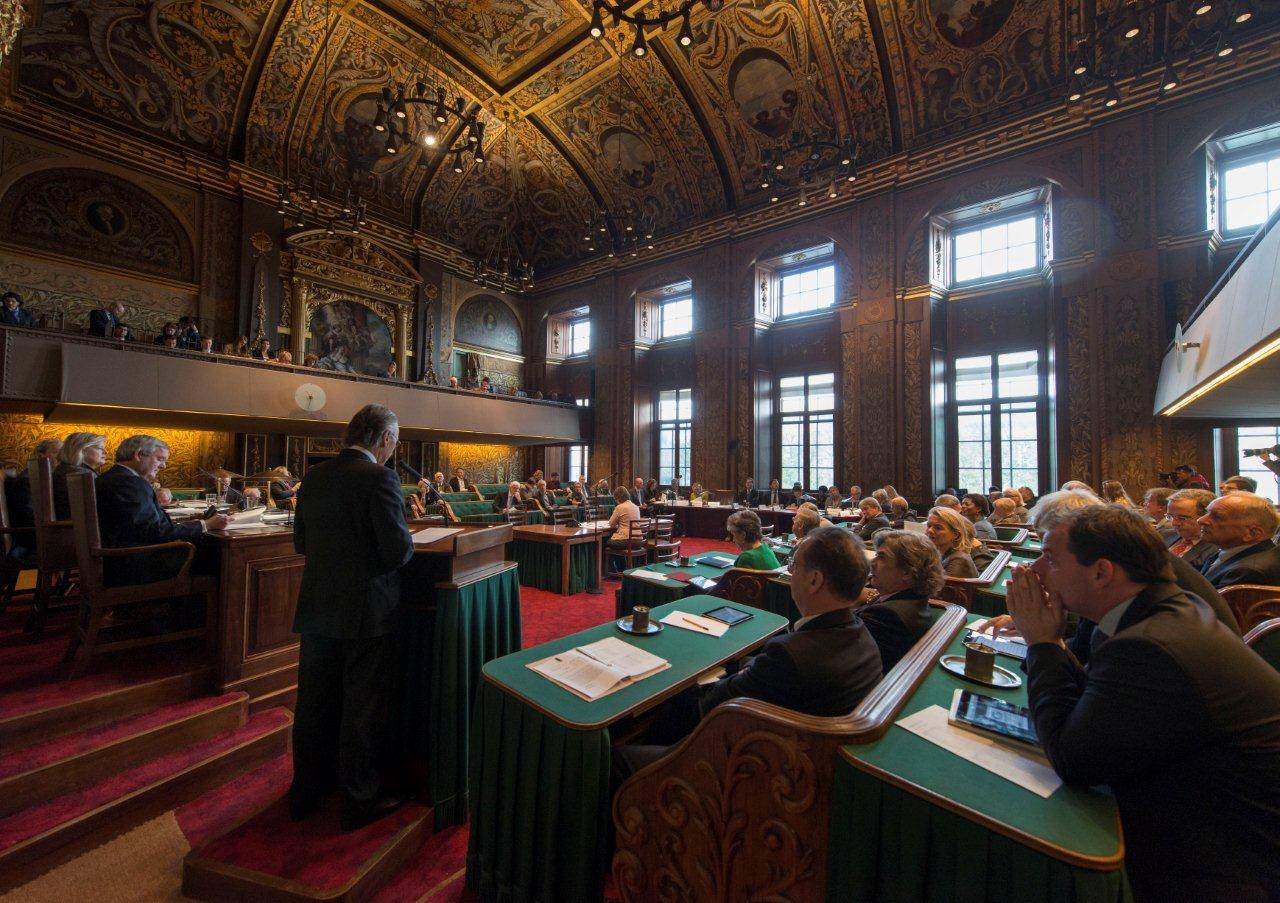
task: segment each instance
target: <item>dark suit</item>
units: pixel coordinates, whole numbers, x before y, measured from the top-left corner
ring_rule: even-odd
[[[629,491],[630,500],[639,507],[643,507],[649,500],[648,492],[643,489],[637,490],[633,489]]]
[[[9,310],[6,306],[0,304],[0,324],[16,326],[30,327],[34,325],[34,319],[30,312],[20,306],[13,310]]]
[[[283,480],[272,480],[269,486],[269,490],[272,501],[279,505],[287,500],[295,498],[297,491],[297,484],[292,487]]]
[[[336,767],[348,808],[369,805],[379,796],[380,786],[376,765],[383,746],[386,711],[390,700],[394,653],[394,635],[400,596],[399,570],[413,555],[412,540],[404,519],[402,490],[394,471],[376,463],[358,449],[346,448],[336,457],[309,469],[298,495],[294,527],[294,549],[306,557],[293,628],[301,637],[297,698],[294,728],[294,779],[290,795],[305,802],[323,793]]]
[[[870,541],[876,531],[893,528],[889,518],[882,513],[873,517],[865,519],[858,524],[857,531],[859,537],[865,541]]]
[[[71,518],[67,482],[69,477],[87,473],[96,477],[96,472],[89,467],[59,462],[52,472],[52,489],[54,504],[54,515],[56,520],[67,520]]]
[[[1087,670],[1057,643],[1032,645],[1027,658],[1029,704],[1039,739],[1056,771],[1068,783],[1084,786],[1107,784],[1115,793],[1124,827],[1128,875],[1138,900],[1267,900],[1280,893],[1280,674],[1218,622],[1207,605],[1188,597],[1173,584],[1151,584],[1132,601],[1113,635],[1096,645]]]
[[[114,312],[106,308],[90,311],[89,320],[89,334],[104,337],[111,337],[113,328],[121,322]]]
[[[1253,584],[1271,586],[1280,586],[1280,549],[1269,539],[1264,539],[1224,562],[1220,562],[1216,557],[1208,559],[1202,569],[1204,576],[1218,589],[1237,584]]]
[[[464,480],[463,480],[455,476],[448,480],[449,491],[454,492],[464,492],[468,490]]]
[[[756,500],[759,493],[754,489],[748,490],[744,488],[736,493],[733,499],[734,504],[746,507],[753,507],[757,504]]]
[[[931,627],[933,619],[926,598],[906,591],[878,597],[869,604],[856,611],[879,648],[883,670],[886,674]]]
[[[1197,570],[1201,570],[1208,562],[1216,556],[1219,550],[1216,545],[1205,540],[1200,540],[1181,556],[1177,556]],[[1169,548],[1181,541],[1180,537],[1175,534],[1173,541],[1167,544]]]
[[[746,667],[706,688],[700,698],[700,709],[704,714],[722,702],[737,697],[752,697],[810,715],[831,716],[848,714],[882,677],[881,656],[873,638],[853,608],[843,608],[816,617],[790,632],[772,637]]]
[[[757,491],[755,505],[760,507],[785,505],[787,502],[787,495],[780,489],[777,490],[766,489]]]
[[[161,507],[150,483],[130,468],[117,463],[94,481],[101,540],[104,547],[115,548],[148,545],[174,541],[186,541],[197,545],[198,556],[192,570],[208,572],[214,546],[202,541],[204,527],[198,522],[176,524]],[[175,550],[104,559],[104,583],[109,586],[144,584],[172,578],[177,573],[185,556],[180,550]]]
[[[798,506],[807,502],[816,504],[816,499],[806,493],[801,493],[798,497],[794,493],[785,500],[785,505],[790,506]]]

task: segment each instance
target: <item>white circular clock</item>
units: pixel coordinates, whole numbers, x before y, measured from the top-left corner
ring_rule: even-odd
[[[302,410],[309,412],[316,412],[322,409],[326,402],[326,396],[324,390],[318,385],[309,382],[299,385],[295,391],[295,401]]]

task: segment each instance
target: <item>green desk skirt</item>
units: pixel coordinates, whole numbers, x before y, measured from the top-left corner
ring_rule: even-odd
[[[551,903],[599,901],[602,897],[610,819],[609,805],[611,750],[609,729],[582,731],[568,729],[483,679],[477,694],[472,726],[475,737],[470,768],[475,789],[471,804],[470,840],[467,861],[467,882],[485,900]]]
[[[519,581],[521,585],[556,592],[561,592],[561,556],[560,547],[554,544],[517,539],[507,544],[507,558],[519,565]],[[589,585],[594,573],[594,544],[583,543],[570,546],[570,572],[569,591],[571,595],[584,591]]]
[[[1074,868],[872,776],[839,757],[832,787],[827,900],[832,901],[890,901],[945,900],[954,903],[1001,901],[1027,903],[1128,903],[1133,899],[1123,870],[1105,872]]]
[[[621,590],[618,594],[615,616],[622,617],[630,613],[634,605],[658,606],[688,596],[702,594],[702,590],[679,581],[669,580],[660,581],[631,576],[629,572],[624,572]],[[779,580],[767,580],[765,586],[764,598],[759,601],[760,608],[787,618],[792,625],[800,614],[791,598],[789,584]],[[667,568],[662,565],[647,565],[642,569],[659,572],[675,570],[718,580],[725,574],[727,570],[706,565],[696,565]],[[701,556],[692,556],[696,562]]]
[[[463,822],[467,814],[469,728],[472,707],[482,682],[481,669],[486,662],[521,649],[520,588],[516,569],[455,589],[436,590],[434,607],[403,605],[403,628],[400,634],[401,682],[397,699],[400,714],[392,719],[399,755],[409,763],[411,774],[427,774],[427,789],[438,828]]]

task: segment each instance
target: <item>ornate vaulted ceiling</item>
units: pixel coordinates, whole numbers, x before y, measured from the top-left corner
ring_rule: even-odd
[[[763,151],[784,144],[792,131],[831,131],[856,138],[862,165],[1046,103],[1061,103],[1067,23],[1095,0],[736,0],[713,16],[701,10],[693,24],[703,39],[686,49],[670,33],[650,41],[654,52],[639,61],[628,54],[629,34],[612,29],[604,42],[589,38],[590,0],[49,0],[43,0],[36,22],[24,30],[17,70],[17,96],[213,158],[236,160],[271,175],[346,185],[349,172],[373,170],[372,213],[478,255],[506,223],[540,271],[563,266],[584,257],[583,225],[603,203],[634,203],[659,232],[684,228],[727,211],[768,203],[757,183]],[[440,83],[478,109],[487,126],[488,164],[458,173],[419,147],[389,158],[372,126],[376,96],[384,84]],[[1174,3],[1164,26],[1175,46],[1189,14]],[[513,211],[510,186],[516,165],[525,188]]]

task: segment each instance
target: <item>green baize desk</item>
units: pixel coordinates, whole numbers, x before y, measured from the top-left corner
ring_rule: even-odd
[[[612,622],[491,661],[482,668],[483,678],[476,697],[471,733],[470,794],[471,818],[466,882],[485,899],[584,903],[601,899],[608,858],[610,799],[611,726],[654,707],[689,686],[705,670],[751,652],[787,626],[785,617],[737,605],[755,616],[717,638],[670,626],[655,636],[637,637],[620,633]],[[593,702],[585,701],[526,667],[530,663],[613,635],[669,661],[671,667]],[[655,622],[673,610],[699,614],[725,604],[723,599],[700,594],[657,607],[651,614]]]

